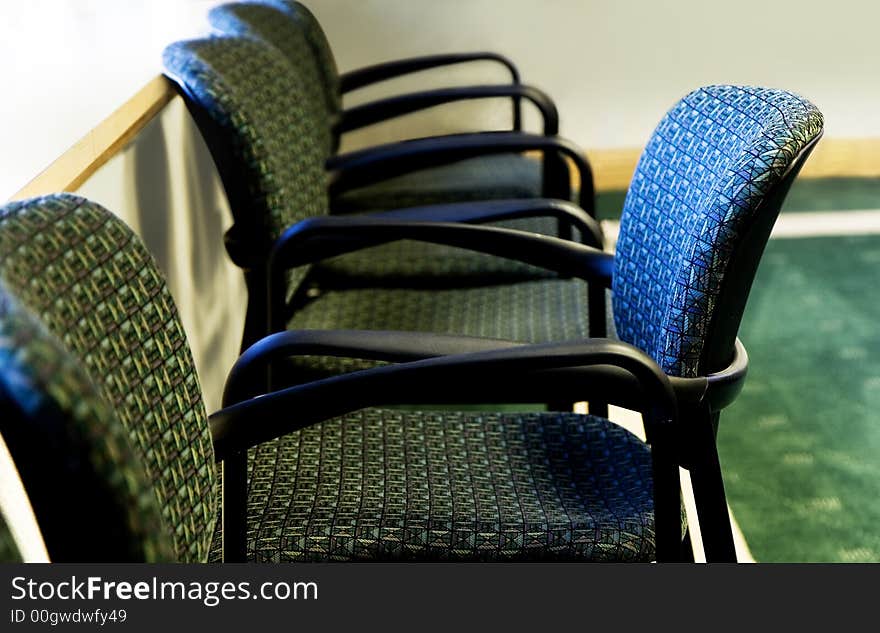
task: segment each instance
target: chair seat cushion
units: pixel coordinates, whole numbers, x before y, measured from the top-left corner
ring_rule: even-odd
[[[317,275],[322,285],[334,287],[369,286],[416,286],[421,287],[458,286],[477,283],[481,285],[535,279],[555,278],[555,273],[520,262],[480,253],[465,249],[409,240],[401,240],[327,260],[314,268],[313,275]],[[492,225],[548,235],[557,235],[558,222],[552,218],[531,218],[501,222]]]
[[[249,452],[248,515],[248,556],[256,562],[389,560],[488,561],[544,560],[649,561],[654,557],[652,481],[650,449],[634,435],[603,418],[578,414],[536,413],[421,412],[367,409],[262,444]],[[219,532],[211,559],[220,559]]]
[[[579,280],[550,279],[512,284],[451,289],[357,288],[342,290],[324,290],[299,307],[288,324],[288,329],[323,329],[396,330],[483,337],[537,343],[587,338],[589,333],[586,284]],[[374,362],[346,358],[314,357],[298,357],[286,367],[296,381],[311,380],[374,366]]]
[[[498,154],[467,159],[446,165],[421,170],[392,178],[378,183],[344,192],[333,198],[331,205],[334,212],[356,212],[380,209],[393,209],[438,203],[507,198],[533,198],[541,195],[542,187],[541,161],[518,154]]]

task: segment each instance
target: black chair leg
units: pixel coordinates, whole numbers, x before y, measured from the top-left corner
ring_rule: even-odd
[[[656,552],[658,562],[680,562],[682,554],[681,545],[681,516],[679,467],[674,455],[675,451],[668,441],[661,444],[656,442],[652,444],[652,472],[653,476]]]
[[[246,450],[229,456],[222,462],[222,509],[221,516],[223,524],[222,536],[223,556],[223,562],[246,562],[247,514],[247,455]]]
[[[704,550],[707,562],[736,562],[736,553],[716,443],[712,415],[699,415],[691,426],[692,440],[689,469]]]

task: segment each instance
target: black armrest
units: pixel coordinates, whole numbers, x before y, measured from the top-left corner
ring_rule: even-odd
[[[453,403],[484,398],[487,388],[494,399],[505,393],[505,402],[521,402],[533,375],[566,368],[611,366],[631,374],[645,394],[645,423],[649,441],[669,428],[677,419],[676,397],[668,378],[650,357],[631,345],[607,339],[591,339],[586,341],[517,346],[441,356],[364,370],[287,388],[227,406],[211,416],[211,426],[219,461],[229,452],[236,452],[291,432],[365,407],[398,404]],[[567,381],[544,380],[540,401],[576,399],[582,395],[577,385]],[[297,348],[300,353],[327,353],[331,348],[319,341],[290,341],[291,332],[280,336],[288,351]],[[378,343],[383,344],[400,333],[386,333]],[[407,356],[415,350],[397,350]],[[255,362],[246,357],[242,363]]]
[[[283,299],[286,295],[285,270],[379,244],[402,239],[411,239],[459,247],[523,262],[565,275],[586,280],[610,288],[614,262],[613,256],[600,250],[564,239],[505,228],[446,222],[407,221],[357,216],[328,216],[306,219],[287,229],[276,242],[269,256],[267,267],[268,281],[268,332],[284,329]]]
[[[223,405],[227,406],[266,393],[266,371],[273,362],[296,356],[331,356],[400,363],[442,356],[524,346],[524,343],[488,338],[418,332],[363,330],[288,330],[268,335],[245,350],[237,360],[227,376],[223,396]]]
[[[269,269],[281,271],[396,240],[409,239],[459,247],[519,261],[566,275],[597,283],[608,289],[613,274],[614,256],[596,248],[556,237],[507,228],[452,222],[436,222],[355,215],[351,216],[327,216],[308,218],[288,228],[276,242],[269,257]]]
[[[578,206],[568,201],[541,198],[531,199],[495,200],[414,207],[359,215],[364,217],[437,222],[457,222],[480,224],[516,219],[545,217],[554,218],[579,230],[581,234],[581,243],[601,249],[604,244],[604,236],[600,223]]]
[[[391,61],[368,66],[340,74],[340,92],[345,93],[381,81],[416,72],[433,68],[475,61],[493,61],[501,64],[509,70],[513,83],[520,83],[520,75],[514,63],[508,58],[499,54],[490,52],[474,52],[470,53],[459,53],[428,55]]]
[[[557,135],[559,130],[558,112],[556,106],[547,94],[533,87],[517,84],[509,85],[488,85],[446,88],[412,93],[390,97],[354,107],[343,111],[335,127],[337,133],[343,133],[395,117],[431,107],[456,101],[508,97],[530,100],[541,113],[544,122],[543,133],[547,135]]]
[[[439,67],[477,61],[491,61],[501,64],[510,72],[512,84],[520,84],[520,74],[514,63],[508,58],[499,54],[490,52],[463,53],[439,54],[408,58],[376,64],[340,74],[339,79],[339,89],[342,94],[371,84],[412,73]],[[514,98],[513,119],[512,126],[514,130],[520,130],[522,120],[519,99]]]
[[[469,134],[458,134],[403,141],[337,155],[327,161],[327,168],[334,171],[329,188],[332,197],[346,190],[388,179],[403,174],[479,156],[502,153],[519,153],[533,150],[570,159],[578,171],[580,182],[579,206],[595,217],[594,185],[591,168],[583,152],[573,143],[561,138],[517,132],[482,132]],[[549,174],[545,172],[543,197],[565,199],[570,197],[569,180],[566,174],[557,173]],[[545,168],[549,165],[545,159]]]
[[[262,339],[243,352],[227,376],[223,397],[224,407],[265,393],[266,371],[273,362],[296,356],[331,356],[400,363],[442,356],[527,346],[528,343],[479,337],[419,332],[344,330],[292,330],[273,334]],[[646,406],[638,381],[629,373],[605,366],[587,366],[558,369],[537,374],[520,395],[526,402],[530,397],[538,401],[547,388],[544,382],[555,382],[560,389],[569,389],[562,384],[569,384],[579,400],[598,398],[607,403],[638,411]],[[712,411],[720,411],[733,401],[742,388],[748,370],[748,355],[742,343],[737,338],[733,358],[726,368],[711,375],[691,378],[668,376],[679,407],[694,407],[706,403]],[[484,384],[477,397],[482,403],[487,398],[503,398],[504,385]],[[501,393],[492,390],[500,386]]]

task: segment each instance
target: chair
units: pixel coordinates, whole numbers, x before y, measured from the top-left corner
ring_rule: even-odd
[[[508,59],[491,53],[435,55],[373,66],[339,76],[330,46],[317,20],[305,6],[297,2],[270,1],[229,3],[210,10],[209,19],[216,31],[230,35],[255,37],[276,46],[303,76],[309,101],[320,108],[329,125],[329,156],[337,151],[342,133],[405,114],[455,101],[507,97],[513,101],[513,130],[520,131],[520,101],[532,101],[543,115],[545,135],[558,134],[558,113],[550,98],[539,90],[520,84],[517,69]],[[406,207],[438,203],[505,198],[533,198],[548,193],[543,181],[556,176],[543,170],[540,162],[519,154],[508,153],[471,158],[429,168],[340,193],[333,198],[331,206],[335,213]],[[395,96],[347,109],[342,108],[342,93],[406,73],[477,60],[500,62],[510,70],[513,80],[511,84],[447,88]],[[565,163],[552,164],[556,156],[548,155],[543,167],[568,177]],[[560,197],[569,199],[568,184],[563,182]],[[592,205],[592,181],[583,184],[591,199],[587,204]],[[347,156],[334,156],[330,164],[344,163]]]
[[[713,383],[735,366],[745,371],[744,350],[737,352],[736,335],[760,256],[790,184],[822,134],[823,122],[820,112],[805,99],[785,91],[753,87],[711,86],[694,91],[677,103],[660,122],[642,154],[626,198],[615,257],[604,255],[579,244],[492,227],[406,222],[385,218],[351,217],[313,218],[287,230],[274,248],[271,261],[275,302],[270,314],[272,331],[321,329],[328,323],[345,330],[385,330],[413,315],[402,330],[452,332],[462,324],[451,321],[456,311],[430,312],[419,308],[437,300],[436,290],[395,289],[389,301],[388,289],[344,288],[326,290],[300,308],[288,322],[278,300],[285,285],[278,275],[286,268],[359,248],[366,242],[408,238],[483,249],[587,281],[593,287],[612,289],[612,314],[618,338],[650,355],[670,377]],[[723,487],[714,439],[723,403],[704,394],[691,401],[683,393],[678,401],[682,425],[681,463],[691,472],[709,559],[730,560],[734,555]],[[566,306],[548,308],[535,305],[531,309],[560,330],[579,317]],[[375,345],[357,355],[357,345],[349,341],[335,355],[372,360],[388,360]],[[611,390],[585,384],[581,399],[613,403],[620,396]],[[364,365],[309,359],[310,367],[329,374]],[[486,304],[484,313],[504,316],[502,302]],[[385,345],[392,350],[395,336],[384,333]],[[433,342],[429,337],[421,349],[426,353]]]
[[[622,339],[536,345],[414,332],[285,331],[249,347],[230,372],[222,410],[206,418],[185,337],[161,278],[137,238],[106,210],[67,193],[8,205],[0,213],[0,379],[0,430],[20,473],[53,560],[218,560],[244,560],[677,560],[683,555],[677,467],[690,469],[708,560],[735,560],[714,436],[720,411],[734,400],[744,381],[748,359],[735,336],[760,256],[789,186],[822,133],[822,116],[811,103],[789,92],[715,85],[695,91],[677,103],[660,124],[642,156],[625,205],[616,257],[570,241],[543,237],[533,263],[544,261],[614,289],[614,316]],[[547,401],[594,395],[643,413],[648,445],[599,416],[554,413],[377,410],[385,404]],[[280,357],[317,354],[360,357],[392,363],[266,393],[265,374]],[[219,539],[213,535],[217,520],[215,459],[223,461],[223,529]],[[364,219],[358,239],[400,228],[400,222]],[[422,223],[432,235],[472,233],[474,227],[445,223]],[[531,244],[535,236],[494,228],[499,244]],[[330,218],[328,226],[344,226],[352,218]],[[62,459],[70,450],[83,458]]]
[[[232,209],[234,224],[225,241],[232,261],[244,269],[249,293],[248,318],[244,347],[267,334],[266,263],[272,244],[286,228],[304,219],[329,215],[323,167],[324,125],[304,97],[303,80],[275,48],[248,38],[218,37],[172,44],[164,52],[165,71],[177,82],[217,164]],[[584,308],[576,311],[581,329],[555,333],[564,338],[584,335],[589,313],[593,315],[589,333],[603,335],[605,295],[601,288],[587,309],[589,291],[582,283],[563,279],[543,269],[514,261],[506,261],[457,247],[420,244],[404,240],[334,259],[315,267],[303,266],[291,270],[286,280],[292,307],[316,292],[350,285],[391,284],[390,293],[399,288],[425,289],[427,302],[420,306],[421,314],[458,310],[454,300],[500,306],[504,293],[516,292],[511,318],[525,324],[546,316],[534,313],[533,304],[558,299]],[[383,212],[380,217],[481,223],[509,221],[507,226],[551,234],[560,222],[575,229],[589,244],[602,244],[601,230],[595,220],[576,205],[561,200],[535,199],[463,203]],[[467,151],[475,155],[504,147],[550,147],[564,151],[585,169],[589,169],[576,149],[556,138],[482,135]],[[358,182],[360,173],[377,169],[375,156],[363,157],[336,176]],[[392,170],[416,163],[426,152],[408,147],[392,161],[377,161]],[[505,337],[507,331],[494,331],[495,317],[455,333]],[[387,328],[408,329],[419,323],[387,322]],[[517,280],[533,283],[535,291],[509,285]],[[408,320],[412,314],[402,311],[399,318]],[[447,289],[441,296],[433,293],[439,288]],[[335,327],[329,319],[323,327]],[[388,295],[380,291],[377,301]],[[395,310],[391,300],[386,309]]]
[[[18,469],[52,561],[217,561],[223,546],[228,560],[291,561],[336,560],[675,560],[681,535],[676,467],[672,443],[677,422],[674,392],[654,362],[640,351],[618,342],[523,346],[472,339],[470,352],[399,363],[252,398],[246,393],[279,348],[275,340],[253,347],[229,374],[225,409],[206,417],[186,338],[161,275],[140,241],[120,220],[95,203],[67,193],[7,204],[0,213],[0,432]],[[420,412],[367,408],[374,404],[431,400],[454,392],[461,399],[550,397],[573,391],[591,370],[641,394],[653,449],[601,417],[571,414]],[[219,509],[217,460],[223,460],[224,523],[235,528],[247,503],[248,533],[216,532]],[[285,353],[308,353],[326,345],[307,333],[284,333]],[[251,471],[245,488],[239,488],[237,461],[247,447]],[[437,337],[432,357],[465,339]],[[483,391],[476,376],[498,375]]]

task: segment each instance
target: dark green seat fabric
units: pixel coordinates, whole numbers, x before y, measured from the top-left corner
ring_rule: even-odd
[[[520,154],[507,154],[469,159],[408,174],[339,194],[332,202],[333,212],[352,212],[474,200],[540,197],[542,190],[541,166],[538,161]],[[213,27],[221,33],[260,39],[277,48],[302,78],[302,91],[311,104],[322,107],[321,116],[331,123],[339,118],[342,107],[337,67],[328,41],[314,15],[300,3],[265,0],[260,2],[243,2],[222,5],[211,10],[209,19]],[[324,139],[329,143],[329,156],[339,144],[338,133]]]
[[[492,156],[469,159],[400,176],[372,185],[343,192],[333,199],[333,210],[339,212],[360,212],[388,208],[400,208],[448,202],[463,202],[493,199],[538,198],[542,193],[542,167],[540,161],[529,157],[513,154],[503,154]],[[556,226],[549,226],[550,234],[556,234]]]
[[[527,414],[411,412],[369,409],[263,444],[249,452],[248,555],[258,561],[436,560],[441,561],[650,561],[654,554],[650,449],[633,435],[601,418],[574,414]],[[221,552],[218,533],[212,558],[219,561]]]
[[[586,285],[578,280],[547,279],[499,285],[449,289],[382,288],[381,300],[376,301],[376,288],[317,289],[308,293],[288,324],[289,330],[325,329],[390,330],[455,334],[536,343],[584,339],[589,337]],[[290,368],[298,382],[374,366],[375,362],[339,357],[303,357],[291,362]],[[435,309],[438,304],[443,306],[442,310]]]
[[[444,287],[450,288],[513,282],[527,280],[556,278],[555,274],[529,265],[463,249],[407,240],[402,240],[371,248],[323,261],[314,267],[313,277],[321,287],[338,288],[367,286],[376,287],[406,287],[413,288]],[[535,218],[495,223],[499,226],[546,234],[555,230],[556,219]]]
[[[310,82],[302,78],[275,48],[248,38],[217,37],[213,39],[174,43],[165,50],[163,58],[167,71],[185,86],[191,106],[210,119],[212,130],[206,137],[226,189],[237,228],[245,235],[256,235],[252,245],[263,258],[268,251],[268,242],[275,239],[289,226],[304,218],[329,214],[325,174],[322,167],[327,154],[328,140],[326,119],[315,113],[315,98],[308,98]],[[417,264],[394,247],[372,253],[377,262],[364,266],[363,255],[353,255],[351,265],[338,260],[333,265],[334,269],[358,272],[362,267],[369,278],[371,267],[379,266],[384,274],[399,274],[417,283],[416,269],[425,276],[420,281],[426,283],[448,271],[449,265],[443,256],[449,249],[426,247],[424,256]],[[458,251],[453,268],[481,274],[486,270],[487,257]],[[521,276],[524,266],[515,262],[500,259],[490,265],[504,277],[508,275]],[[295,287],[305,278],[309,268],[296,269],[292,280]],[[530,226],[555,231],[555,224],[534,221]]]
[[[207,561],[216,556],[219,525],[218,478],[208,424],[189,348],[172,300],[155,265],[137,237],[105,208],[76,196],[61,194],[0,206],[0,428],[20,471],[53,560]],[[653,505],[649,448],[603,418],[582,415],[412,412],[365,409],[268,442],[250,451],[248,556],[252,560],[650,560],[653,556]],[[58,459],[27,459],[52,445]],[[70,507],[94,496],[87,513]],[[609,459],[610,450],[622,450],[622,458]]]

